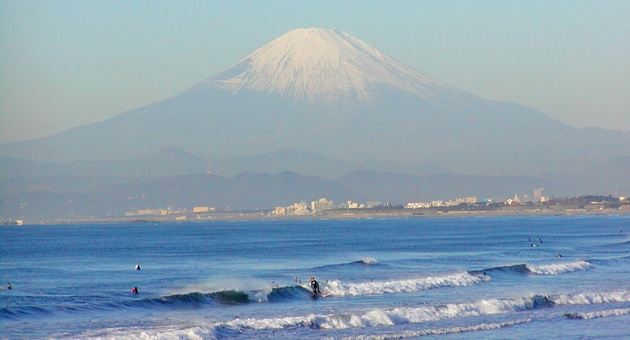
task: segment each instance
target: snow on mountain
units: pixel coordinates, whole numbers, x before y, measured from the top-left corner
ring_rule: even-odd
[[[231,91],[248,90],[258,92],[275,93],[298,100],[309,102],[326,101],[331,102],[346,98],[357,98],[364,101],[371,100],[371,91],[380,86],[393,87],[420,96],[424,99],[439,104],[448,93],[455,93],[463,94],[463,92],[431,78],[389,57],[362,41],[348,34],[334,29],[309,28],[292,30],[269,43],[243,59],[205,81],[204,85],[227,89]]]

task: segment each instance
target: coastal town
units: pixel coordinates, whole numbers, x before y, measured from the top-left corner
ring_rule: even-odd
[[[217,220],[255,220],[312,219],[393,218],[451,217],[480,216],[552,216],[575,215],[616,214],[630,214],[630,199],[626,197],[617,197],[610,195],[586,195],[570,197],[555,197],[545,196],[543,188],[533,189],[533,195],[515,195],[510,198],[501,200],[481,199],[475,196],[467,196],[444,200],[415,201],[402,204],[389,202],[375,201],[358,202],[350,200],[336,202],[324,197],[312,201],[302,200],[288,205],[265,209],[239,210],[224,206],[199,205],[188,207],[149,207],[103,216],[76,216],[65,218],[42,220],[31,219],[24,217],[13,218],[0,222],[4,226],[17,226],[33,224],[85,223],[106,223],[129,222],[136,223],[157,222],[199,222]]]
[[[148,221],[194,221],[230,219],[274,219],[325,218],[377,218],[396,217],[483,216],[572,215],[601,214],[623,214],[630,213],[630,200],[626,197],[601,196],[591,195],[574,197],[550,198],[542,195],[542,190],[536,189],[532,198],[515,196],[499,203],[489,199],[480,200],[476,197],[461,197],[450,200],[437,200],[422,202],[409,202],[403,205],[392,204],[388,202],[370,201],[363,203],[348,201],[336,203],[326,198],[321,198],[310,202],[302,201],[268,210],[235,211],[222,207],[198,206],[188,209],[178,208],[144,209],[126,212],[125,219],[139,222]]]

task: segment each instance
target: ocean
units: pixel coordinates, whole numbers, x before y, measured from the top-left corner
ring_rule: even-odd
[[[0,338],[109,339],[384,339],[414,338],[553,339],[630,338],[630,215],[613,216],[488,217],[250,221],[213,221],[209,222],[45,225],[0,228]],[[308,285],[310,276],[316,278],[327,297],[313,296]],[[132,287],[138,287],[138,294],[131,294]]]

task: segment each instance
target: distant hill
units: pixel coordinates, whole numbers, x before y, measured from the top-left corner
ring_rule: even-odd
[[[196,206],[228,207],[232,209],[271,209],[277,206],[286,206],[304,200],[309,202],[324,197],[338,201],[357,196],[335,182],[311,176],[301,176],[292,172],[284,172],[273,175],[248,172],[230,179],[216,175],[181,175],[168,178],[154,178],[141,183],[108,183],[85,192],[69,192],[65,190],[46,190],[54,187],[54,177],[46,181],[38,178],[37,182],[47,182],[47,186],[40,184],[40,190],[28,190],[18,193],[3,195],[0,207],[0,217],[4,219],[12,218],[35,219],[54,219],[78,217],[93,217],[122,216],[125,212],[139,209],[175,207],[191,209]],[[67,182],[85,181],[82,177]]]
[[[392,162],[367,161],[357,165],[324,156],[315,152],[307,152],[286,148],[254,156],[204,160],[176,147],[164,147],[149,157],[126,160],[51,162],[20,159],[0,159],[0,181],[12,182],[15,187],[16,182],[53,176],[104,178],[138,179],[142,180],[179,175],[211,173],[229,177],[234,177],[244,172],[277,173],[285,171],[292,171],[303,175],[316,176],[328,179],[335,179],[347,173],[363,170],[380,172],[385,170],[418,175],[444,173],[442,169],[429,165],[415,167],[405,166]]]
[[[213,174],[182,174],[169,177],[139,178],[88,177],[82,176],[54,175],[35,178],[16,178],[0,183],[0,219],[55,219],[92,216],[97,217],[120,216],[126,212],[138,209],[174,207],[191,209],[196,206],[228,207],[232,209],[271,209],[277,206],[285,206],[302,201],[310,202],[325,197],[338,203],[350,200],[357,202],[379,201],[400,204],[411,202],[453,199],[459,197],[476,196],[480,199],[501,199],[510,198],[517,194],[523,199],[525,194],[531,198],[534,189],[542,187],[545,194],[559,197],[589,194],[616,195],[630,195],[630,188],[625,182],[630,166],[630,158],[619,158],[601,164],[577,175],[561,174],[547,174],[536,177],[510,176],[497,177],[454,174],[442,174],[421,176],[395,173],[383,173],[365,170],[348,173],[334,180],[287,171],[272,174],[245,172],[231,178]]]
[[[145,178],[170,177],[175,175],[204,173],[207,169],[209,164],[207,160],[194,156],[186,151],[175,147],[163,147],[147,158],[143,158],[127,160],[72,161],[61,162],[38,161],[23,159],[0,159],[0,180],[7,180],[13,178],[39,178],[52,175],[59,175],[93,177],[132,178]]]

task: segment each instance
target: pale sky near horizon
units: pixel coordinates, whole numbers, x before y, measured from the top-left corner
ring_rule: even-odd
[[[336,28],[364,41],[388,55],[434,78],[487,99],[517,103],[536,108],[551,117],[577,128],[590,126],[630,131],[630,0],[604,1],[511,1],[235,1],[60,1],[2,0],[0,4],[0,143],[44,137],[74,127],[107,119],[126,111],[175,95],[243,58],[255,50],[292,29],[309,27]]]

